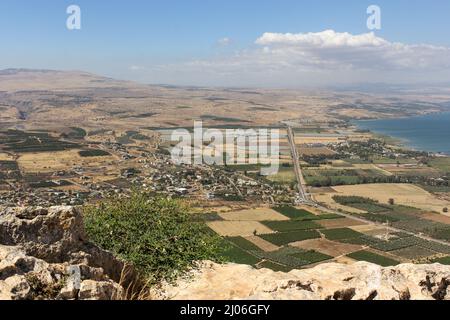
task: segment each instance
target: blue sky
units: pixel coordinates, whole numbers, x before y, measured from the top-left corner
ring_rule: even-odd
[[[2,0],[0,4],[0,27],[2,46],[0,53],[0,68],[11,68],[16,67],[84,70],[115,77],[151,83],[164,83],[206,85],[286,86],[294,80],[300,87],[306,83],[300,79],[319,73],[323,73],[323,69],[313,70],[302,62],[296,74],[284,74],[273,66],[286,64],[278,53],[260,61],[259,51],[262,46],[254,43],[265,33],[292,34],[317,33],[316,38],[325,30],[333,30],[337,35],[346,32],[352,35],[358,35],[370,32],[366,26],[366,9],[371,3],[380,6],[382,13],[382,29],[375,32],[376,36],[392,43],[407,45],[429,44],[438,47],[450,47],[450,1],[400,0],[381,1],[349,0],[338,1],[262,0],[146,0],[75,0],[71,1],[57,0],[30,1],[20,0]],[[366,49],[348,53],[349,48],[341,48],[337,51],[329,50],[319,53],[307,47],[308,60],[320,60],[320,66],[329,66],[328,57],[332,56],[332,64],[347,63],[355,68],[354,58],[360,62]],[[66,29],[66,8],[71,4],[80,5],[82,12],[82,30],[70,31]],[[333,71],[313,78],[316,85],[327,84],[335,79],[329,75],[342,73]],[[305,52],[305,43],[295,43],[295,55],[289,58],[290,63]],[[406,74],[397,69],[393,82],[401,82],[411,77],[411,70]],[[424,70],[413,70],[417,77],[432,75],[431,68],[427,65]],[[378,75],[376,81],[392,79],[392,72]],[[445,64],[447,60],[434,57],[448,53],[434,51],[433,60]],[[349,82],[368,82],[353,75],[349,75]],[[293,43],[285,43],[283,56],[292,49]],[[384,65],[386,61],[371,60],[374,55],[367,58],[370,63]],[[422,61],[426,55],[421,49],[415,62]],[[448,81],[444,74],[436,75],[435,81]],[[261,75],[274,76],[273,81],[261,81]],[[398,64],[393,67],[406,67],[395,52]],[[245,74],[232,67],[242,63]],[[392,56],[392,51],[383,51],[386,60]],[[204,67],[215,71],[203,76]],[[357,65],[357,70],[367,72],[366,68]],[[270,43],[266,46],[273,50],[274,44]],[[229,39],[221,44],[219,39]],[[265,73],[269,68],[275,73]],[[246,61],[239,60],[243,54]]]

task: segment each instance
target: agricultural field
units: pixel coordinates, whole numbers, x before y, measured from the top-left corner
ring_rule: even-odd
[[[406,233],[393,232],[380,225],[373,225],[332,214],[304,206],[300,208],[286,206],[282,207],[249,209],[218,214],[216,218],[224,220],[209,221],[208,225],[215,231],[225,237],[226,241],[232,245],[226,256],[232,261],[250,264],[260,268],[271,268],[275,270],[291,270],[297,268],[302,268],[326,261],[334,261],[348,263],[356,261],[368,261],[385,266],[398,264],[400,262],[417,262],[450,254],[450,246],[445,245],[415,237]],[[376,210],[375,214],[380,214],[381,208],[385,209],[384,205],[377,206],[377,202],[373,200],[366,203],[366,210]],[[392,210],[394,214],[403,214],[409,218],[414,217],[418,210],[409,215],[406,214],[408,208],[401,206],[394,206],[398,211]],[[363,201],[358,198],[351,198],[346,201],[351,205]],[[255,214],[252,222],[252,213]]]
[[[450,173],[450,157],[438,157],[440,158],[436,158],[432,159],[430,163],[429,163],[431,167],[446,173]]]
[[[433,211],[438,213],[442,213],[444,207],[450,207],[450,202],[438,198],[432,194],[415,185],[409,184],[367,184],[362,187],[360,186],[339,186],[333,187],[337,195],[348,196],[357,196],[374,199],[383,204],[388,204],[390,199],[394,199],[395,203],[428,211]]]
[[[289,166],[284,165],[281,165],[277,173],[272,175],[270,175],[266,178],[270,181],[279,184],[291,184],[296,182],[296,178],[294,170],[293,165],[289,163],[288,162]]]
[[[50,152],[68,150],[78,148],[80,148],[80,145],[70,142],[64,141],[52,136],[48,133],[44,132],[25,132],[17,130],[10,130],[6,131],[0,132],[0,149],[7,152],[21,153],[36,152]]]
[[[230,221],[279,221],[288,220],[290,218],[270,208],[261,207],[261,208],[250,209],[237,211],[223,213],[219,213],[220,217],[221,217],[225,220]]]
[[[7,153],[4,153],[0,152],[0,161],[10,161],[14,160],[14,157],[11,155]]]
[[[442,219],[429,219],[430,216],[437,217],[439,213],[432,213],[423,211],[416,208],[393,204],[382,204],[377,201],[370,198],[365,198],[357,196],[349,196],[335,195],[332,199],[340,204],[367,211],[364,213],[357,213],[356,215],[365,219],[379,223],[387,223],[393,227],[411,232],[427,235],[436,239],[450,240],[450,224],[446,223],[445,219],[447,216],[441,215]]]
[[[259,236],[269,242],[274,244],[278,246],[284,246],[294,242],[302,241],[303,240],[320,238],[320,233],[315,230],[297,230],[293,231],[279,233],[263,234]]]
[[[306,250],[314,250],[326,254],[330,256],[337,257],[351,253],[357,251],[362,250],[363,246],[359,245],[350,244],[334,241],[329,240],[324,238],[320,238],[316,239],[312,239],[296,242],[291,244],[291,246]]]
[[[368,251],[363,250],[363,251],[356,252],[346,255],[354,260],[363,261],[374,263],[380,265],[384,267],[397,265],[399,262],[390,258],[381,255]]]
[[[296,149],[298,149],[298,153],[302,156],[321,156],[319,155],[328,156],[332,156],[336,154],[335,152],[326,147],[313,147],[301,145]]]
[[[317,168],[305,168],[303,171],[307,184],[314,187],[345,185],[363,184],[378,178],[387,176],[386,173],[375,168],[366,167],[365,169],[355,167],[351,168],[342,168],[344,167],[329,169],[321,167]]]
[[[108,152],[101,150],[95,149],[97,150],[90,149],[92,150],[83,150],[79,151],[79,155],[82,157],[96,157],[108,156],[112,155]]]
[[[101,157],[93,156],[85,157],[81,155],[79,150],[75,149],[71,150],[54,152],[45,152],[20,154],[17,162],[22,172],[34,173],[43,172],[52,172],[71,169],[77,166],[83,167],[84,169],[91,168],[96,168],[107,165],[111,161],[115,160],[115,158],[111,156],[99,156]]]
[[[271,229],[267,227],[260,222],[256,221],[213,221],[206,224],[213,230],[220,235],[225,237],[250,236],[255,234],[269,234],[274,232]]]
[[[439,263],[445,265],[450,265],[450,256],[446,256],[446,257],[437,258],[432,260],[431,262],[434,263]]]
[[[18,165],[16,161],[10,160],[0,160],[0,179],[5,180],[11,180],[20,179],[22,176]]]
[[[334,256],[312,248],[302,248],[289,245],[309,239],[320,239],[321,236],[319,230],[323,228],[317,221],[329,221],[341,217],[324,212],[310,212],[304,208],[285,207],[247,209],[238,211],[223,212],[216,215],[221,220],[207,221],[208,226],[213,230],[224,237],[232,246],[226,251],[226,257],[236,262],[251,264],[259,268],[271,268],[275,270],[290,270],[332,259]],[[336,244],[342,246],[350,246],[343,244]]]

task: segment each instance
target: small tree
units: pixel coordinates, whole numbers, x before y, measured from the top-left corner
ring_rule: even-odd
[[[395,203],[395,200],[392,198],[389,199],[389,204],[392,205],[396,204]]]
[[[135,191],[129,198],[114,198],[106,200],[97,205],[88,206],[84,208],[84,214],[86,230],[91,241],[103,248],[112,252],[124,260],[132,263],[140,273],[154,282],[162,280],[170,280],[193,267],[195,261],[206,260],[221,260],[221,240],[202,222],[196,221],[188,208],[178,201],[161,198],[155,198],[143,193]]]
[[[443,207],[443,212],[446,213],[448,213],[448,209],[446,206],[444,209]]]

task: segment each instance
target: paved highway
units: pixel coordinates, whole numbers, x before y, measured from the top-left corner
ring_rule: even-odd
[[[298,151],[297,150],[295,142],[295,137],[292,129],[289,125],[287,128],[288,139],[291,151],[292,158],[293,160],[293,164],[297,181],[297,186],[299,193],[299,201],[302,202],[306,202],[310,201],[309,197],[306,191],[306,186],[299,161]]]

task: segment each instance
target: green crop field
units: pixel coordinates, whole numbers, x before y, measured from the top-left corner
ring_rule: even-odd
[[[331,259],[334,257],[312,250],[308,251],[291,254],[291,256],[298,258],[302,260],[309,261],[310,263],[311,264],[320,262]]]
[[[329,256],[312,250],[308,251],[297,248],[289,247],[284,247],[274,252],[270,252],[256,251],[251,253],[257,256],[261,259],[267,260],[273,263],[280,264],[287,267],[294,268],[300,268],[300,267],[324,261],[333,258]]]
[[[230,244],[223,254],[223,257],[228,261],[240,264],[254,265],[261,261],[261,260],[248,252],[240,248],[233,244]]]
[[[332,240],[339,240],[355,238],[362,236],[362,234],[351,229],[347,228],[338,228],[336,229],[331,229],[321,230],[321,232],[325,235],[327,239]]]
[[[450,173],[450,158],[448,157],[443,157],[441,158],[436,158],[430,161],[430,163],[431,167],[435,168],[441,171],[448,173]]]
[[[267,260],[268,261],[264,261],[258,264],[258,268],[265,268],[270,269],[277,272],[290,272],[294,268],[277,263]]]
[[[275,231],[281,232],[285,232],[297,230],[308,230],[324,228],[318,224],[313,221],[308,221],[294,220],[292,221],[267,221],[261,222],[265,225],[271,229]]]
[[[289,206],[285,206],[281,207],[278,207],[272,208],[276,211],[294,220],[316,220],[321,218],[305,210],[299,209]]]
[[[379,255],[378,254],[362,250],[364,251],[360,251],[349,254],[347,256],[353,259],[360,261],[364,261],[372,263],[377,264],[384,267],[397,265],[399,262],[390,258]]]
[[[413,260],[430,257],[431,256],[436,255],[436,252],[417,246],[413,246],[405,248],[404,248],[390,252],[393,254],[397,256],[412,260]]]
[[[9,130],[4,132],[0,132],[0,140],[3,145],[3,150],[23,153],[28,152],[41,152],[62,151],[75,148],[80,148],[81,146],[77,144],[59,140],[44,132],[25,132],[17,130]]]
[[[439,258],[432,260],[432,263],[439,263],[445,265],[450,265],[450,256],[446,256],[446,257]]]
[[[53,181],[44,181],[34,182],[30,183],[30,187],[33,188],[51,188],[67,186],[74,185],[70,181],[62,180],[57,182]]]
[[[79,155],[82,157],[92,157],[107,156],[111,155],[109,152],[101,150],[96,150],[92,149],[90,150],[85,150],[79,151]]]
[[[320,238],[320,234],[314,230],[296,230],[296,231],[268,234],[264,235],[260,235],[260,237],[267,241],[279,246],[287,245],[288,244],[294,242],[310,239]]]
[[[0,179],[19,179],[22,177],[19,166],[18,165],[16,161],[8,161],[6,160],[2,161],[0,160]]]
[[[240,248],[247,251],[253,251],[260,250],[260,248],[255,245],[251,242],[247,240],[242,237],[227,237],[226,240],[227,240]]]

